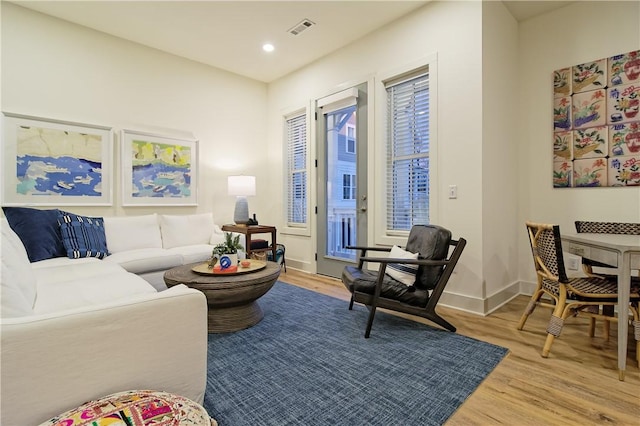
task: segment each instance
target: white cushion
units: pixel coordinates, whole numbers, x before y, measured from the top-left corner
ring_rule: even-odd
[[[129,272],[136,273],[150,272],[160,270],[165,270],[177,266],[182,265],[182,256],[178,253],[173,253],[161,248],[147,248],[149,249],[130,250],[125,252],[115,253],[104,259],[103,262],[112,262],[118,264]]]
[[[416,275],[419,265],[395,264],[391,263],[387,265],[386,274],[406,285],[410,286],[415,283]],[[411,253],[397,246],[393,246],[389,254],[388,258],[411,259],[417,259],[419,255],[418,253]]]
[[[94,277],[101,275],[108,275],[116,273],[127,273],[122,267],[116,263],[100,262],[98,259],[98,262],[92,262],[52,266],[48,267],[41,267],[33,270],[37,279],[38,289],[43,285],[56,283],[66,281],[85,279],[90,280]]]
[[[206,261],[211,258],[213,246],[206,244],[200,244],[196,245],[192,245],[180,247],[175,247],[167,250],[168,252],[180,255],[183,260],[183,264],[187,264]]]
[[[204,214],[180,215],[160,215],[159,217],[163,248],[169,248],[209,243],[211,237],[214,229],[214,222],[212,214],[206,213]]]
[[[210,237],[209,244],[213,246],[214,246],[225,241],[225,234],[219,226],[214,224],[214,228],[212,233]],[[240,234],[241,236],[241,242],[244,248],[244,238],[245,238],[244,234]]]
[[[0,238],[1,242],[0,249],[1,266],[0,275],[0,293],[2,317],[20,316],[32,314],[36,296],[36,279],[25,248],[21,240],[10,227],[5,217],[0,220]]]
[[[105,217],[104,219],[107,247],[110,253],[116,253],[128,250],[142,249],[147,248],[162,248],[162,241],[158,219],[158,215],[154,213],[155,214],[126,217]]]
[[[80,264],[91,263],[99,263],[102,261],[97,258],[85,258],[71,259],[67,257],[57,257],[34,262],[32,262],[31,265],[34,270],[47,268],[51,267],[66,266],[75,266]]]
[[[27,316],[33,314],[33,307],[34,301],[27,299],[24,292],[19,284],[19,280],[12,269],[7,267],[3,257],[2,264],[2,268],[0,278],[1,291],[0,298],[0,318],[10,318]]]
[[[96,304],[109,303],[119,300],[127,299],[134,295],[150,293],[156,293],[155,289],[143,279],[134,274],[123,272],[117,272],[108,274],[98,275],[93,277],[46,284],[42,285],[38,284],[38,297],[34,309],[35,314],[43,314],[83,307]]]

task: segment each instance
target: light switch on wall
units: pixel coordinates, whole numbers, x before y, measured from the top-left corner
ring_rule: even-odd
[[[449,199],[456,199],[457,197],[457,185],[449,185]]]

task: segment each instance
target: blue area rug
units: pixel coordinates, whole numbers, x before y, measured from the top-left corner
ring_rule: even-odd
[[[227,334],[209,334],[208,349],[208,375],[204,406],[220,426],[265,425],[440,425],[445,422],[505,356],[508,349],[377,311],[370,340],[363,337],[369,310],[356,304],[353,311],[348,311],[348,302],[283,283],[277,282],[271,291],[258,300],[266,316],[257,326],[238,332]]]

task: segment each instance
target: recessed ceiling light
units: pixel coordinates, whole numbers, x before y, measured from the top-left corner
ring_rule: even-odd
[[[267,43],[262,46],[262,47],[265,52],[271,52],[275,49],[273,45],[269,43]]]

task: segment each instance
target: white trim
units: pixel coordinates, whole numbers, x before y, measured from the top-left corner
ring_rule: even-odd
[[[348,123],[345,126],[346,131],[345,136],[345,152],[349,154],[356,154],[357,150],[356,141],[358,139],[350,139],[349,136],[349,129],[353,129],[353,133],[355,136],[356,132],[356,128],[355,126]],[[349,149],[349,141],[352,140],[353,142],[353,149],[351,152]]]
[[[374,78],[374,74],[367,74],[363,76],[344,81],[330,88],[320,91],[309,100],[310,120],[310,147],[313,157],[312,161],[315,161],[318,153],[317,128],[317,122],[314,118],[318,100],[329,97],[334,94],[351,90],[362,84],[367,84],[368,119],[367,122],[367,129],[369,146],[372,146],[375,134],[375,127],[372,113],[375,107]],[[317,262],[312,255],[316,250],[318,243],[317,226],[317,214],[312,214],[310,222],[311,236],[310,242],[312,253],[311,259],[308,263],[310,268],[308,272],[317,273]],[[311,172],[310,179],[311,185],[310,200],[312,200],[312,209],[317,205],[318,189],[318,178],[317,167],[311,167]],[[367,149],[368,170],[367,174],[368,182],[373,182],[374,177],[373,166],[373,149]],[[373,210],[369,209],[367,236],[369,242],[372,241],[374,231],[371,220]],[[372,201],[375,187],[369,186],[368,191],[368,199]]]
[[[482,298],[467,295],[458,293],[444,291],[438,305],[462,311],[485,316],[489,315],[515,298],[523,294],[521,288],[523,283],[516,281],[488,297]]]
[[[326,96],[317,100],[317,104],[318,108],[322,109],[323,114],[327,114],[356,104],[358,96],[358,89],[354,87]]]
[[[399,79],[419,69],[428,67],[430,107],[429,120],[429,140],[430,154],[429,173],[430,209],[429,214],[431,223],[439,223],[441,205],[439,201],[438,186],[438,176],[437,121],[438,108],[437,89],[437,52],[395,68],[381,71],[376,74],[374,81],[375,87],[373,91],[378,99],[386,99],[386,93],[385,82]],[[395,245],[405,246],[409,231],[387,232],[386,227],[386,129],[387,119],[386,102],[379,102],[376,106],[374,113],[375,120],[376,136],[373,146],[374,158],[371,163],[373,172],[374,192],[379,195],[375,198],[372,215],[374,232],[372,245],[390,246]]]
[[[285,172],[282,177],[283,191],[283,227],[278,231],[282,234],[305,236],[311,236],[311,226],[310,228],[312,214],[311,207],[311,156],[312,156],[310,134],[311,113],[309,105],[297,108],[292,108],[282,111],[281,116],[282,123],[281,130],[283,159],[285,159]],[[288,142],[286,136],[286,123],[288,119],[301,115],[305,115],[306,129],[307,153],[305,166],[307,173],[306,191],[307,195],[306,206],[307,213],[306,224],[297,226],[290,226],[288,223],[288,173],[287,169],[288,147]]]
[[[537,288],[537,282],[533,281],[520,281],[519,284],[519,294],[530,295],[528,296],[533,295]]]
[[[315,214],[315,209],[317,205],[318,190],[317,185],[318,172],[316,166],[310,166],[309,183],[309,195],[310,209],[309,226],[310,248],[310,260],[307,262],[301,261],[302,264],[308,265],[308,271],[312,273],[317,272],[317,262],[314,256],[317,246],[317,214]],[[316,109],[316,97],[308,100],[308,111],[309,127],[308,125],[309,157],[310,165],[314,165],[317,160],[317,120],[315,119]]]

